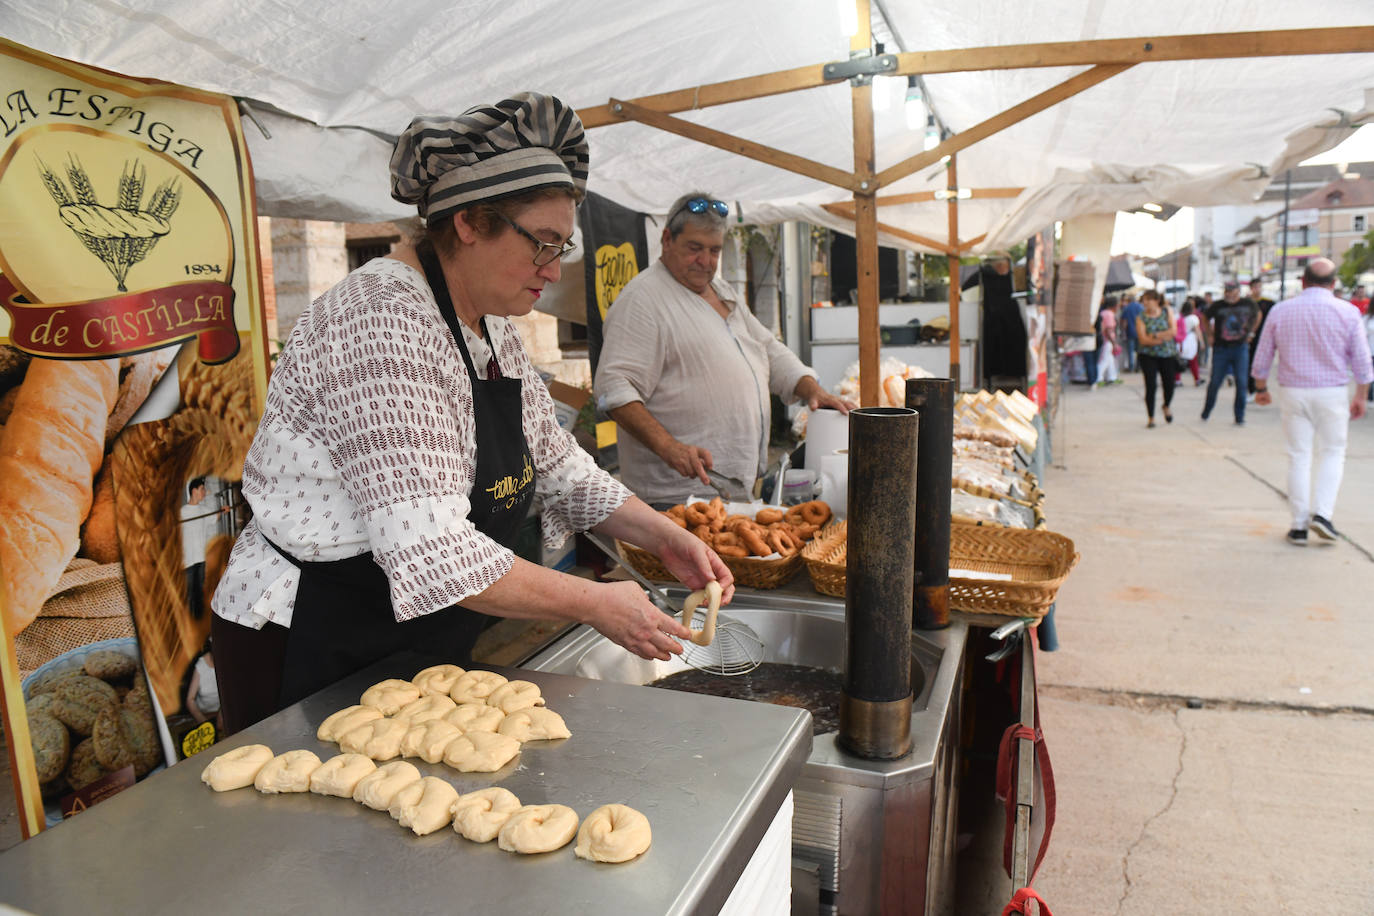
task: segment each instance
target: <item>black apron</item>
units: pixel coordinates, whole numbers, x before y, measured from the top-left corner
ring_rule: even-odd
[[[437,661],[467,666],[475,640],[490,618],[456,605],[403,622],[395,621],[386,575],[368,553],[336,562],[301,562],[277,549],[301,571],[287,640],[279,701],[283,708],[399,650],[408,649],[434,657]],[[430,246],[422,245],[419,254],[427,279],[466,366],[472,388],[476,437],[476,471],[469,497],[471,508],[469,519],[480,533],[512,549],[535,495],[535,471],[522,426],[521,378],[504,378],[493,355],[484,381],[475,371],[437,258]],[[490,342],[483,319],[482,334]]]

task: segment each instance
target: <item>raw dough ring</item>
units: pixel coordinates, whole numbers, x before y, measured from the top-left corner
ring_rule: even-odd
[[[418,836],[426,835],[451,824],[454,804],[459,800],[459,793],[447,782],[436,777],[428,776],[403,788],[395,794],[389,808],[389,813],[403,827],[409,827]]]
[[[452,810],[454,830],[473,842],[484,843],[496,838],[501,828],[512,815],[523,806],[518,798],[507,789],[500,787],[490,787],[462,795],[453,803]]]
[[[522,743],[531,740],[549,740],[567,738],[572,736],[562,717],[552,710],[541,707],[534,707],[514,712],[503,719],[497,733],[514,738]]]
[[[350,798],[360,780],[377,769],[377,764],[365,755],[350,753],[343,753],[328,760],[312,773],[310,781],[310,792],[321,795]]]
[[[577,835],[575,854],[579,857],[597,862],[618,863],[627,861],[643,853],[651,845],[651,830],[648,820],[641,812],[622,804],[608,804],[598,808],[585,819]]]
[[[372,809],[384,811],[388,810],[397,793],[408,786],[421,781],[422,776],[418,768],[406,761],[393,761],[379,767],[362,778],[355,787],[353,793],[354,800]]]
[[[524,680],[511,680],[495,688],[486,699],[487,706],[500,708],[504,713],[508,714],[535,706],[544,706],[545,702],[538,685]]]
[[[526,805],[513,814],[501,828],[498,837],[498,845],[503,850],[525,854],[533,854],[555,851],[570,842],[578,832],[578,816],[574,810],[564,805]]]
[[[203,771],[201,775],[202,781],[215,791],[222,792],[253,785],[257,775],[274,757],[272,750],[265,745],[253,744],[238,748],[216,757]]]
[[[406,721],[413,726],[422,724],[428,721],[439,719],[456,708],[456,703],[445,693],[423,696],[405,705],[395,714],[393,718]]]
[[[260,792],[267,794],[307,792],[310,787],[310,777],[321,765],[320,757],[308,750],[291,750],[275,757],[258,772],[254,780],[254,787]]]
[[[411,680],[419,688],[422,696],[441,694],[447,696],[455,681],[467,671],[459,666],[448,664],[442,664],[424,669],[417,673]]]
[[[704,627],[700,630],[694,630],[690,641],[700,646],[709,646],[715,638],[716,620],[723,592],[718,582],[713,580],[707,583],[705,588],[691,593],[684,602],[682,614],[682,624],[690,629],[696,609],[705,601],[709,600],[708,610]]]
[[[479,702],[462,704],[442,717],[442,721],[455,725],[465,734],[472,732],[497,732],[505,714],[501,709]]]
[[[459,677],[450,690],[450,696],[457,704],[476,703],[484,703],[489,695],[498,687],[508,681],[505,677],[495,672],[483,670],[471,670]]]
[[[382,712],[374,707],[361,705],[354,705],[338,711],[325,719],[317,730],[317,739],[336,743],[341,736],[366,723],[383,717]]]
[[[461,772],[494,772],[505,766],[520,753],[521,743],[511,737],[490,732],[468,732],[449,743],[444,750],[443,762]]]
[[[402,706],[420,698],[420,688],[411,682],[398,679],[388,679],[374,685],[364,692],[359,701],[361,705],[374,707],[378,709],[386,716],[394,715]]]

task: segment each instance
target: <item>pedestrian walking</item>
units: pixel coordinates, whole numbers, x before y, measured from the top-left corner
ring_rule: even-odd
[[[1205,336],[1213,351],[1212,361],[1205,402],[1201,417],[1204,422],[1208,419],[1216,403],[1218,390],[1228,377],[1232,378],[1235,386],[1234,413],[1235,425],[1244,426],[1248,386],[1247,376],[1250,364],[1249,345],[1258,324],[1259,311],[1251,300],[1241,297],[1239,283],[1231,279],[1224,284],[1223,299],[1204,310],[1202,324]]]
[[[1257,386],[1256,403],[1265,406],[1272,401],[1266,383],[1276,352],[1280,359],[1277,374],[1279,408],[1289,462],[1287,488],[1292,522],[1286,539],[1296,546],[1306,546],[1309,528],[1327,543],[1340,536],[1331,521],[1343,471],[1349,420],[1365,416],[1365,402],[1374,371],[1366,329],[1362,327],[1358,309],[1333,294],[1336,265],[1326,257],[1311,260],[1302,274],[1302,293],[1273,307],[1257,347],[1254,372]],[[1347,382],[1352,373],[1356,382],[1355,394],[1347,403]]]
[[[1102,305],[1097,320],[1097,385],[1102,386],[1119,383],[1116,360],[1119,346],[1116,342],[1117,323],[1116,312],[1116,299],[1110,296]]]
[[[1120,320],[1125,353],[1125,370],[1131,372],[1137,371],[1137,357],[1138,343],[1136,325],[1136,319],[1143,311],[1143,306],[1134,296],[1128,294],[1121,311]]]
[[[1179,342],[1179,352],[1193,378],[1195,387],[1201,385],[1198,357],[1200,346],[1201,325],[1191,298],[1184,303],[1179,320],[1182,338]]]
[[[1250,281],[1249,290],[1249,297],[1259,311],[1259,322],[1253,338],[1257,340],[1262,332],[1268,315],[1274,304],[1274,300],[1268,298],[1263,295],[1263,279],[1257,276]],[[1255,349],[1252,345],[1250,353],[1250,363],[1246,370],[1249,378],[1248,390],[1251,395],[1257,393],[1253,376],[1253,366]]]
[[[1163,415],[1167,423],[1172,423],[1171,404],[1174,392],[1177,350],[1174,321],[1171,311],[1157,291],[1149,290],[1142,295],[1143,312],[1136,320],[1137,337],[1139,342],[1139,362],[1144,379],[1147,414],[1147,428],[1155,428],[1154,416],[1157,385],[1163,388]]]

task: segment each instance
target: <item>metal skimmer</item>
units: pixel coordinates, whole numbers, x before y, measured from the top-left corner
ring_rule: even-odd
[[[684,651],[681,657],[690,666],[701,671],[722,676],[736,676],[746,674],[756,669],[765,659],[765,646],[758,634],[746,624],[717,612],[714,623],[714,637],[708,645],[702,646],[690,641],[684,641]],[[585,536],[606,555],[619,563],[624,570],[648,592],[651,600],[668,614],[684,617],[684,623],[695,631],[711,628],[707,609],[697,608],[689,619],[660,588],[622,559],[617,551],[599,535],[588,531]]]

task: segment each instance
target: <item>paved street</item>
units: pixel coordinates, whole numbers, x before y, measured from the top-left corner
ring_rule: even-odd
[[[1374,418],[1352,422],[1344,483],[1333,520],[1349,539],[1331,547],[1287,545],[1286,464],[1276,407],[1249,406],[1245,428],[1231,423],[1232,389],[1225,389],[1209,423],[1199,421],[1204,389],[1187,382],[1175,399],[1175,423],[1146,430],[1140,375],[1126,375],[1124,384],[1095,391],[1071,385],[1055,435],[1055,463],[1044,473],[1050,527],[1074,538],[1083,559],[1060,593],[1057,613],[1061,651],[1038,656],[1042,717],[1058,787],[1058,818],[1047,858],[1034,883],[1058,916],[1240,914],[1362,914],[1374,911],[1374,805],[1368,791],[1374,750],[1374,610]]]

